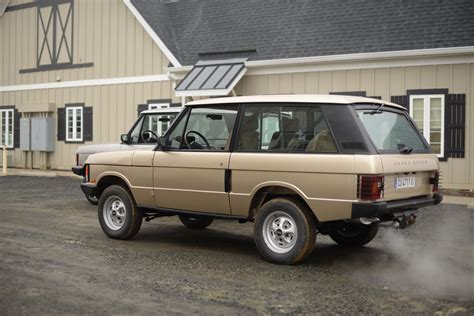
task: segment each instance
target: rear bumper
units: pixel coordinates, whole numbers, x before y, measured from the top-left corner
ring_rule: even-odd
[[[352,214],[351,218],[372,217],[378,217],[382,219],[390,219],[393,213],[408,210],[415,210],[422,207],[439,204],[442,201],[443,197],[440,193],[435,193],[432,198],[426,197],[414,198],[403,200],[391,201],[385,202],[363,203],[352,203]]]
[[[81,166],[75,166],[71,168],[72,172],[77,175],[79,176],[83,176],[84,175],[83,172],[83,167]]]
[[[83,193],[88,196],[92,196],[92,197],[96,196],[96,193],[97,189],[96,185],[89,183],[81,183],[81,185],[80,186]]]

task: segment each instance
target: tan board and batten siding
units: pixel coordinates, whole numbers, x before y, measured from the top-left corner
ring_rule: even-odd
[[[1,63],[0,86],[35,84],[40,83],[141,76],[163,74],[163,68],[169,65],[168,60],[121,0],[74,0],[74,11],[73,60],[75,64],[92,62],[94,67],[36,72],[20,74],[19,69],[36,68],[36,44],[37,28],[36,24],[37,8],[32,8],[6,12],[0,19],[0,59]],[[118,142],[120,134],[126,132],[137,118],[137,105],[152,99],[170,99],[174,102],[180,102],[179,98],[174,97],[170,81],[83,87],[33,90],[28,91],[0,92],[0,105],[15,105],[21,113],[23,105],[29,105],[53,103],[59,108],[68,103],[82,103],[93,108],[93,143]],[[50,154],[48,164],[53,169],[68,169],[74,164],[76,148],[81,145],[62,142],[56,142],[55,152]],[[14,156],[14,165],[20,167],[25,167],[25,154],[16,148]],[[40,154],[35,152],[33,168],[39,168],[44,161]],[[29,2],[31,1],[11,1],[9,6]]]
[[[356,91],[366,91],[368,96],[381,96],[383,100],[390,100],[391,96],[398,95],[405,95],[407,89],[427,89],[448,88],[450,93],[466,93],[466,121],[465,142],[466,158],[449,158],[447,162],[441,162],[441,169],[444,175],[443,182],[445,187],[455,186],[462,188],[474,188],[474,112],[471,106],[474,102],[474,64],[468,64],[438,65],[378,68],[295,73],[260,75],[249,75],[244,77],[235,88],[236,95],[273,94],[297,94],[301,93],[314,94],[327,94],[331,92]]]
[[[169,61],[121,0],[74,0],[73,63],[94,63],[93,67],[53,71],[46,71],[20,74],[19,69],[36,68],[36,39],[37,33],[36,8],[6,12],[0,19],[0,86],[20,85],[56,82],[167,74],[163,67],[168,67]],[[250,71],[236,87],[235,92],[240,95],[300,93],[322,93],[352,91],[366,91],[368,96],[381,96],[385,101],[396,95],[405,95],[407,89],[425,89],[448,88],[450,93],[466,93],[466,128],[465,159],[451,158],[441,163],[445,186],[453,186],[461,188],[474,188],[474,114],[471,107],[474,102],[474,64],[438,64],[434,60],[432,65],[401,67],[371,67],[364,64],[361,69],[356,69],[348,62],[348,70],[299,72],[263,75],[252,75]],[[35,90],[11,92],[0,92],[0,105],[15,105],[21,112],[24,105],[54,103],[58,108],[67,103],[82,103],[93,108],[93,143],[117,142],[120,134],[128,130],[137,116],[137,105],[151,99],[171,99],[178,104],[181,100],[176,98],[170,81],[112,85],[88,87]],[[56,142],[56,151],[50,154],[48,165],[54,169],[69,169],[74,163],[74,152],[79,145]],[[14,164],[19,167],[25,166],[25,156],[18,148],[14,154]],[[30,2],[30,0],[12,0],[9,6]],[[36,153],[33,167],[39,167],[41,162]],[[395,65],[404,60],[394,58],[390,60]]]

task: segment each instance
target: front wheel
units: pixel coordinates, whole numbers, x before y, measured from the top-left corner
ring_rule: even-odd
[[[281,264],[294,264],[303,260],[310,255],[314,248],[316,240],[316,235],[315,222],[309,210],[303,205],[297,201],[281,198],[277,198],[271,200],[264,204],[257,214],[254,229],[254,237],[257,248],[263,257],[268,261]]]
[[[203,229],[207,227],[212,223],[214,219],[212,217],[200,216],[191,216],[179,215],[179,218],[182,223],[186,226],[190,228],[197,229]]]
[[[130,193],[124,187],[117,185],[113,185],[106,188],[100,197],[98,209],[98,217],[102,229],[107,236],[111,238],[124,240],[133,238],[138,232],[141,226],[143,217],[142,211],[137,206]]]
[[[378,231],[379,226],[378,223],[373,223],[369,225],[366,225],[358,223],[344,223],[340,227],[329,232],[329,236],[330,236],[332,240],[339,244],[347,246],[363,246],[367,244],[374,239]]]

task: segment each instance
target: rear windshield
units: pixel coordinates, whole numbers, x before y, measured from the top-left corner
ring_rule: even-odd
[[[414,152],[429,152],[429,149],[425,145],[420,135],[416,130],[414,126],[403,113],[389,111],[385,110],[369,109],[357,109],[358,116],[366,129],[373,143],[378,151],[390,153],[397,152],[407,153]]]

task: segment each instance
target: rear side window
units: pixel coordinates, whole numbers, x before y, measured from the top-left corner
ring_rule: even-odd
[[[414,126],[403,113],[394,112],[385,110],[379,111],[371,109],[363,110],[361,109],[356,111],[360,119],[375,146],[379,152],[403,152],[407,153],[412,152],[427,152],[428,150],[423,141],[420,134],[416,130]]]
[[[315,106],[259,106],[247,105],[244,110],[237,146],[238,151],[293,152],[301,152],[330,153],[337,152],[336,146],[323,113],[319,107]]]

